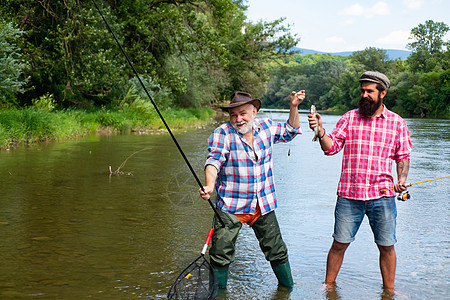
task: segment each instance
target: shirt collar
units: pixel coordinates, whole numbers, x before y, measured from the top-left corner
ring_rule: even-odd
[[[387,109],[383,103],[382,106],[383,104],[383,109],[380,115],[378,116],[375,117],[380,117],[384,119],[386,118]]]

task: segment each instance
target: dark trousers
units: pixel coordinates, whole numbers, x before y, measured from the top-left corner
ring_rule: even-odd
[[[225,228],[223,228],[217,218],[214,218],[214,233],[212,239],[212,244],[209,252],[210,258],[210,262],[213,268],[219,269],[226,268],[234,261],[235,255],[235,246],[237,237],[242,226],[242,224],[236,216],[219,211],[221,217],[225,224]],[[258,218],[255,223],[251,226],[259,242],[260,247],[265,256],[266,260],[270,262],[272,266],[280,265],[288,261],[287,247],[282,238],[278,222],[274,211],[273,211]]]

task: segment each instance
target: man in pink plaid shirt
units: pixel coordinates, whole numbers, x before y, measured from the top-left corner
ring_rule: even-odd
[[[335,281],[341,266],[346,249],[354,239],[363,219],[367,215],[377,245],[380,253],[380,268],[383,281],[383,286],[386,292],[393,294],[396,264],[396,255],[394,247],[396,240],[395,232],[397,214],[395,200],[395,194],[406,190],[405,184],[409,168],[410,153],[412,148],[408,129],[404,120],[398,115],[388,110],[383,103],[383,99],[386,95],[390,84],[389,80],[383,73],[368,71],[360,77],[361,95],[358,109],[351,110],[341,117],[333,131],[328,136],[322,126],[322,117],[317,113],[317,119],[309,114],[308,118],[310,129],[319,126],[319,142],[325,155],[333,155],[344,149],[341,174],[337,192],[338,197],[335,209],[334,241],[328,254],[325,283],[327,288],[334,289]],[[397,166],[397,181],[395,184],[391,171],[393,160]],[[390,188],[394,188],[384,192],[382,191]]]

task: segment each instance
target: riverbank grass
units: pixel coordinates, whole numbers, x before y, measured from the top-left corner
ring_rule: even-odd
[[[62,140],[80,137],[90,134],[139,132],[149,132],[166,128],[156,112],[148,110],[140,111],[130,108],[126,108],[118,110],[105,108],[101,108],[94,110],[85,110],[77,109],[57,110],[41,109],[34,106],[21,109],[5,109],[0,111],[0,148],[4,149],[26,144],[31,144],[41,142]],[[214,111],[208,108],[198,109],[188,108],[190,109],[177,108],[173,109],[165,109],[161,113],[171,129],[188,128],[203,125],[213,119]]]

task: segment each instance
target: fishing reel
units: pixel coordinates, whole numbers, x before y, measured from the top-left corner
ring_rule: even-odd
[[[408,190],[402,192],[397,196],[397,200],[404,201],[409,200],[411,197],[411,195],[410,195]]]

